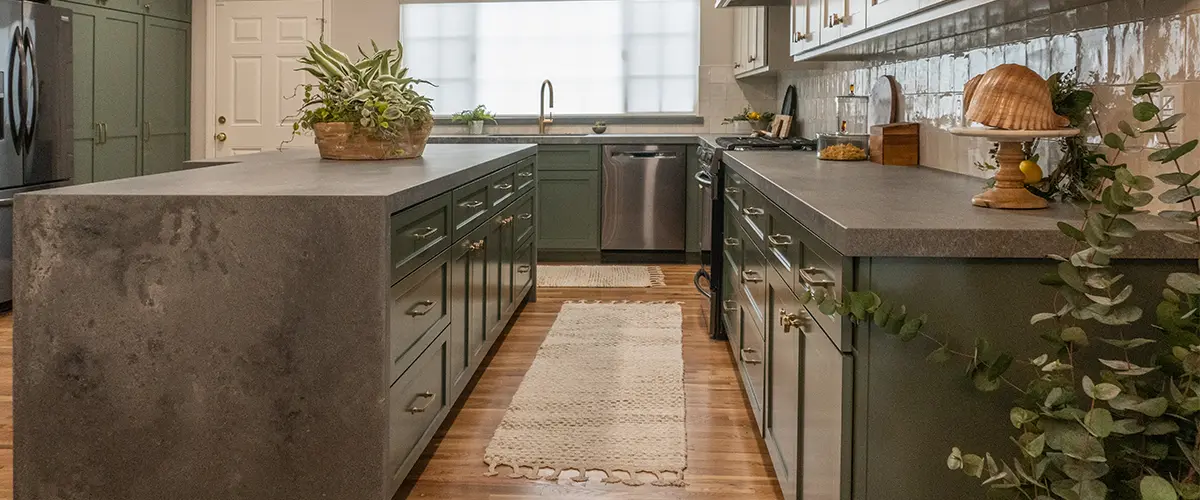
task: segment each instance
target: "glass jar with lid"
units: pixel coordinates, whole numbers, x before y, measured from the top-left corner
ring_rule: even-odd
[[[851,84],[849,90],[849,94],[835,97],[838,133],[843,134],[868,134],[868,109],[869,97],[855,94],[855,85]]]
[[[869,145],[869,135],[863,134],[817,134],[817,143],[818,158],[822,160],[863,161],[868,159]]]

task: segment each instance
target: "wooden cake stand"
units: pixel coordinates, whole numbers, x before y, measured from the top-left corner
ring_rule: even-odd
[[[1080,133],[1078,129],[1030,130],[1008,130],[980,127],[955,127],[948,131],[954,135],[983,138],[1000,144],[996,156],[999,168],[995,178],[995,186],[972,198],[972,203],[979,207],[1006,209],[1041,209],[1049,206],[1046,200],[1028,191],[1024,186],[1025,175],[1019,168],[1021,162],[1026,159],[1021,144],[1040,138],[1054,138],[1074,136]]]

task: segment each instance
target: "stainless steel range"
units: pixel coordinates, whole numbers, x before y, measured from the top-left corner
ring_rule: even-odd
[[[724,219],[722,194],[725,189],[723,175],[723,156],[725,151],[773,150],[816,151],[816,141],[801,138],[773,139],[762,137],[722,137],[715,140],[715,146],[704,141],[697,150],[701,168],[694,177],[702,193],[700,208],[702,263],[694,278],[695,287],[710,300],[709,314],[710,338],[725,339],[725,332],[721,331],[719,299],[721,290],[722,252],[713,252],[712,248],[721,248],[719,243],[724,238],[722,224],[716,222]]]

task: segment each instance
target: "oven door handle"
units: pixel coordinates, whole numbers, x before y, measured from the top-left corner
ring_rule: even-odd
[[[698,182],[702,186],[707,187],[711,187],[713,183],[713,179],[707,172],[703,171],[698,171],[694,177]]]

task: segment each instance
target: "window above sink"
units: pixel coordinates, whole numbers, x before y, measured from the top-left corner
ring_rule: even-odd
[[[699,37],[699,3],[689,0],[564,0],[509,2],[406,4],[401,6],[401,35],[411,76],[434,82],[439,87],[420,89],[434,99],[435,114],[442,117],[483,103],[498,116],[537,116],[541,80],[550,79],[555,87],[555,118],[576,115],[695,115],[697,108]]]

